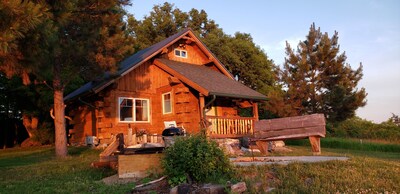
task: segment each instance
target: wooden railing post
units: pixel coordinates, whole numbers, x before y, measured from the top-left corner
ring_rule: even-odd
[[[236,137],[248,135],[252,135],[254,131],[254,124],[256,119],[251,117],[229,117],[211,116],[207,116],[207,120],[211,122],[212,123],[211,130],[210,128],[211,135],[226,136]]]

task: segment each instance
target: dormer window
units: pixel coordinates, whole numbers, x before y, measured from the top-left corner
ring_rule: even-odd
[[[175,49],[175,56],[183,58],[187,58],[187,51],[185,50]]]

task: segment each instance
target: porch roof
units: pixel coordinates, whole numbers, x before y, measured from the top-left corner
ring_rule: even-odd
[[[258,100],[267,100],[266,96],[244,85],[239,82],[205,66],[186,63],[164,59],[155,59],[155,64],[166,71],[200,92],[206,96],[213,95],[225,97],[238,98]]]

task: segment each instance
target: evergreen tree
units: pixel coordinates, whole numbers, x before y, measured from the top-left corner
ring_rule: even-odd
[[[128,35],[124,30],[125,24],[123,20],[124,13],[122,6],[129,4],[129,0],[115,0],[93,1],[89,0],[63,1],[47,0],[49,1],[37,1],[45,11],[46,16],[35,27],[28,30],[20,37],[13,41],[17,45],[20,52],[20,58],[9,65],[12,67],[22,67],[30,73],[35,75],[37,80],[44,80],[46,84],[53,89],[54,109],[55,136],[56,156],[63,157],[67,155],[66,138],[66,132],[64,126],[64,108],[63,97],[66,86],[77,78],[82,79],[91,79],[98,75],[103,70],[116,70],[117,62],[122,59],[128,54],[132,53],[131,41]],[[4,15],[7,19],[12,18],[12,14]],[[2,4],[6,3],[2,0]]]
[[[35,3],[31,1],[23,1],[16,0],[14,1],[0,1],[0,16],[1,20],[0,25],[0,71],[4,72],[9,79],[16,74],[23,75],[24,84],[29,84],[29,80],[26,72],[19,63],[23,58],[21,47],[20,43],[29,30],[36,28],[47,16],[48,18],[47,11],[43,3]]]
[[[286,92],[285,97],[286,104],[290,104],[292,112],[298,115],[317,113],[324,113],[328,120],[333,121],[341,121],[354,116],[356,108],[366,105],[366,93],[364,88],[358,89],[357,84],[362,78],[362,64],[354,71],[350,65],[346,63],[346,56],[344,52],[340,53],[338,41],[338,34],[336,31],[330,39],[327,33],[321,33],[319,27],[317,30],[313,23],[305,41],[300,42],[295,52],[287,42],[286,49],[287,58],[285,58],[285,63],[280,75],[281,81]]]

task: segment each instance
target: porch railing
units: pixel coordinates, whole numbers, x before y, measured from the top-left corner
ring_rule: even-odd
[[[210,136],[216,138],[226,138],[230,137],[232,138],[237,137],[241,137],[245,136],[252,135],[254,131],[254,124],[255,118],[247,117],[232,117],[212,116],[207,116],[207,120],[211,123],[210,130]]]

